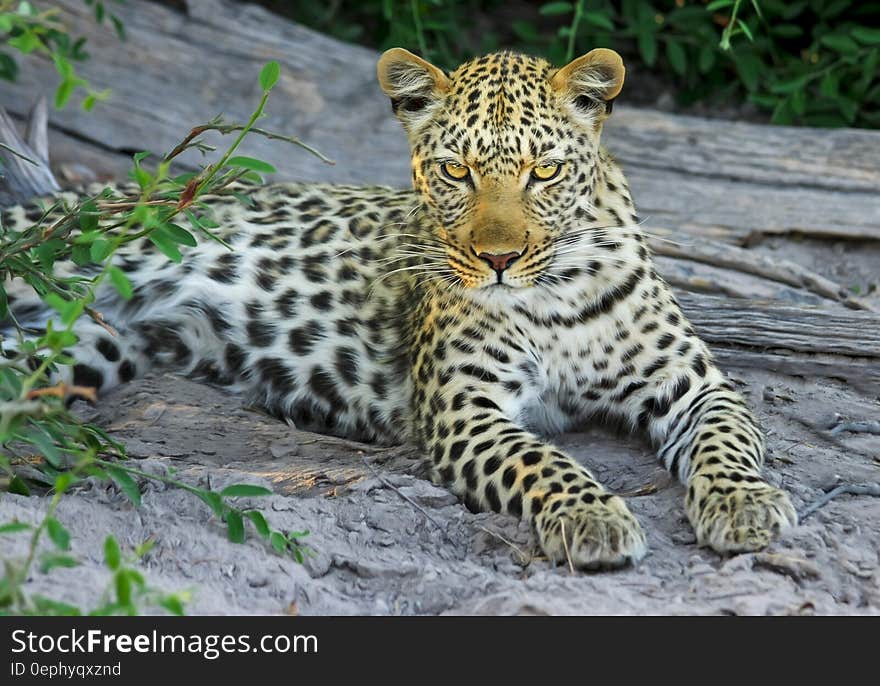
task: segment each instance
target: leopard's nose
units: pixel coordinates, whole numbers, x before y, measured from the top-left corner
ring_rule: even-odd
[[[517,259],[523,254],[515,251],[502,254],[497,254],[482,252],[478,254],[479,258],[487,262],[493,270],[500,274],[505,270]]]

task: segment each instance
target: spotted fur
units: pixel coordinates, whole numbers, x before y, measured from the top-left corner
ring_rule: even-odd
[[[121,334],[116,339],[87,319],[77,323],[75,381],[106,389],[160,364],[233,388],[299,426],[380,442],[412,441],[422,449],[435,482],[446,484],[473,509],[503,512],[532,521],[545,554],[587,568],[620,565],[643,557],[646,536],[621,497],[611,494],[584,468],[545,437],[598,416],[613,416],[652,438],[662,463],[687,486],[686,510],[700,543],[721,551],[754,550],[797,519],[787,496],[760,478],[765,439],[745,402],[714,364],[710,353],[683,316],[666,283],[656,274],[623,173],[599,144],[601,128],[622,85],[625,71],[617,53],[598,49],[557,70],[544,60],[504,52],[476,59],[447,74],[403,49],[386,52],[379,64],[379,79],[410,139],[414,190],[320,185],[274,185],[255,191],[251,207],[220,196],[211,201],[229,250],[211,241],[189,250],[182,264],[171,264],[147,242],[127,246],[115,259],[136,286],[134,298],[125,303],[103,288],[97,306]],[[35,304],[20,300],[14,304],[23,323],[39,327],[45,319]],[[7,225],[26,222],[24,207],[7,212]]]

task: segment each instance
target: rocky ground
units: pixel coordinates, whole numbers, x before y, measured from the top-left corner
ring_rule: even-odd
[[[381,449],[297,430],[246,407],[227,393],[171,375],[145,378],[111,394],[95,409],[80,409],[126,442],[131,457],[146,471],[173,471],[187,482],[219,488],[230,483],[259,483],[271,487],[276,495],[252,500],[278,529],[310,531],[307,541],[313,553],[303,565],[274,553],[256,537],[234,545],[201,501],[179,490],[143,481],[143,505],[137,511],[116,488],[99,482],[63,500],[57,514],[74,534],[71,550],[83,562],[79,567],[34,574],[27,588],[87,608],[97,606],[108,575],[103,566],[103,538],[112,531],[127,548],[152,537],[157,543],[142,565],[150,584],[169,591],[191,591],[190,613],[234,614],[880,614],[880,498],[844,495],[832,500],[764,552],[726,558],[696,546],[682,507],[683,489],[657,465],[648,447],[633,438],[609,434],[597,428],[560,437],[556,443],[580,458],[613,490],[625,495],[646,529],[651,552],[637,567],[609,573],[574,573],[541,559],[529,528],[508,516],[469,513],[453,496],[425,480],[415,454],[405,449]],[[771,426],[769,481],[788,489],[800,511],[836,484],[878,481],[878,436],[834,430],[843,417],[858,419],[877,411],[840,383],[797,381],[763,372],[734,373],[765,423]],[[47,505],[46,498],[5,495],[0,501],[0,519],[38,520]],[[25,538],[6,537],[3,556],[23,553]]]

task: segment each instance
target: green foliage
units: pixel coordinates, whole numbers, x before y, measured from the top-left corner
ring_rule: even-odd
[[[716,103],[749,101],[767,111],[774,123],[822,126],[880,127],[880,2],[873,0],[587,0],[532,3],[495,0],[390,0],[342,1],[330,4],[309,0],[288,11],[291,17],[344,40],[357,41],[382,49],[398,45],[414,49],[447,69],[474,55],[504,47],[522,50],[561,64],[594,47],[610,47],[621,52],[628,61],[636,59],[674,85],[682,105],[704,100]],[[262,0],[282,13],[287,3]]]
[[[109,97],[109,90],[95,91],[86,79],[80,77],[75,70],[74,63],[86,59],[85,38],[73,39],[64,25],[59,8],[43,9],[26,0],[0,0],[0,80],[14,81],[17,77],[19,68],[16,60],[5,48],[10,48],[22,55],[41,53],[51,58],[60,79],[54,98],[55,107],[60,110],[67,104],[76,89],[81,88],[86,92],[80,104],[84,110],[90,111],[96,103]],[[84,0],[87,5],[93,8],[95,19],[99,24],[108,18],[114,27],[119,38],[125,39],[124,26],[117,16],[106,11],[104,2],[93,0]],[[123,0],[113,0],[117,3]]]
[[[42,573],[79,564],[71,549],[76,537],[55,514],[60,499],[87,479],[110,481],[137,507],[141,502],[141,480],[159,481],[187,491],[206,503],[226,528],[229,540],[242,543],[246,538],[246,524],[274,550],[302,561],[307,549],[299,542],[307,533],[275,531],[257,509],[239,507],[237,499],[266,496],[272,492],[258,485],[234,484],[218,492],[189,485],[170,473],[152,474],[137,469],[125,460],[125,448],[99,427],[81,422],[67,410],[67,401],[75,397],[94,398],[94,389],[66,384],[58,372],[74,363],[65,351],[77,343],[74,324],[83,316],[107,327],[94,307],[97,291],[106,280],[125,299],[134,294],[125,272],[109,263],[113,255],[124,243],[147,238],[171,260],[182,261],[186,248],[196,246],[199,238],[224,242],[210,230],[218,226],[202,196],[227,194],[247,202],[242,181],[275,171],[267,162],[234,154],[247,134],[256,133],[296,143],[300,141],[255,128],[279,74],[278,63],[269,63],[259,77],[263,97],[247,124],[230,126],[217,119],[192,129],[179,146],[148,169],[151,154],[146,152],[134,154],[131,175],[137,186],[133,193],[107,188],[72,205],[48,200],[41,220],[20,230],[0,225],[0,314],[15,335],[11,340],[0,337],[0,488],[24,496],[36,492],[53,494],[46,513],[39,523],[0,522],[0,536],[30,536],[25,559],[4,558],[4,574],[0,579],[0,613],[80,614],[85,611],[48,598],[28,595],[23,588],[35,565]],[[135,614],[144,603],[182,614],[186,597],[153,590],[133,565],[149,551],[149,545],[139,547],[127,559],[112,536],[105,541],[105,561],[113,580],[100,606],[91,612]],[[21,279],[56,313],[43,331],[24,330],[9,309],[4,283],[13,278]],[[200,137],[206,130],[238,135],[219,160],[195,173],[171,174],[173,160],[186,150],[213,151]],[[59,276],[53,266],[68,259],[82,268],[76,276]]]

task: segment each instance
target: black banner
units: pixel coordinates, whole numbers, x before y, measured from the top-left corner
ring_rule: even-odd
[[[0,617],[0,684],[100,681],[118,683],[177,683],[184,675],[197,674],[200,681],[260,678],[261,683],[277,679],[321,678],[371,680],[410,674],[412,681],[434,680],[445,673],[465,682],[482,678],[513,683],[563,676],[574,679],[656,677],[665,669],[708,669],[713,678],[758,665],[764,678],[770,668],[784,668],[789,677],[806,667],[814,677],[823,667],[812,660],[818,655],[846,660],[848,673],[860,658],[869,662],[873,654],[870,619],[843,622],[816,618],[739,619],[733,618],[472,618],[464,617],[386,618],[354,617],[194,617],[28,618]]]

